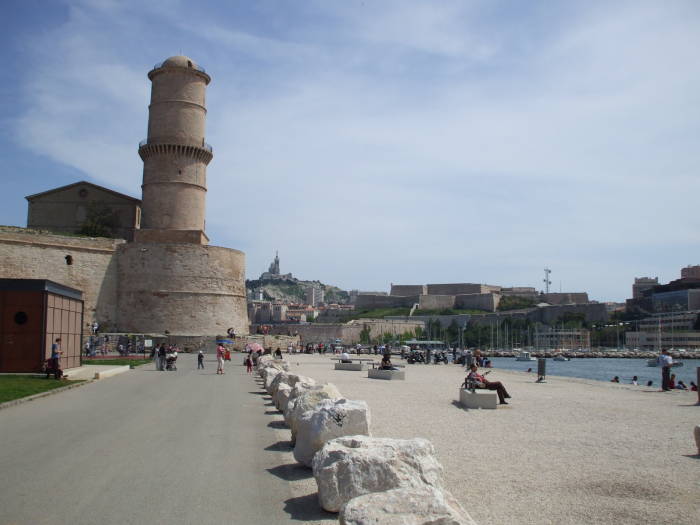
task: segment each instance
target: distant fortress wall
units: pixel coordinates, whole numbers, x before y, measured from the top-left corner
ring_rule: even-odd
[[[455,307],[455,295],[420,295],[419,308],[422,310],[437,310],[450,309]]]
[[[416,328],[425,329],[425,321],[419,320],[360,319],[344,324],[325,324],[315,323],[304,325],[272,325],[270,333],[287,335],[299,334],[302,344],[323,342],[328,343],[338,339],[344,344],[355,344],[360,342],[360,334],[364,329],[368,329],[371,338],[378,338],[387,333],[398,336],[410,332],[415,332]]]
[[[409,296],[393,296],[366,294],[364,295],[361,294],[356,297],[355,302],[356,309],[366,309],[389,308],[410,307],[419,302],[419,295]]]
[[[427,284],[427,294],[432,295],[448,295],[471,294],[477,294],[493,292],[500,292],[501,288],[500,286],[496,286],[483,284],[465,283],[449,283],[445,284]]]
[[[390,294],[392,296],[407,296],[424,295],[428,293],[426,285],[396,285],[392,284]]]
[[[489,311],[493,312],[497,310],[502,295],[495,293],[480,293],[478,294],[461,294],[455,296],[455,307],[458,309],[472,309]]]

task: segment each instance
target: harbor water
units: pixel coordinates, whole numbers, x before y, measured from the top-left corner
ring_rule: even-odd
[[[630,383],[633,376],[638,376],[638,383],[645,386],[649,380],[653,380],[653,385],[660,387],[661,381],[661,369],[657,367],[648,367],[646,359],[606,358],[596,358],[574,359],[564,362],[547,358],[546,374],[559,376],[572,377],[602,381],[609,381],[615,376],[619,376],[621,383]],[[494,368],[524,372],[531,368],[535,374],[537,371],[537,361],[528,362],[517,361],[513,358],[495,357],[491,359]],[[697,376],[696,367],[700,366],[700,359],[683,360],[684,366],[672,368],[672,373],[676,375],[676,380],[682,380],[688,387],[692,381],[697,383]]]

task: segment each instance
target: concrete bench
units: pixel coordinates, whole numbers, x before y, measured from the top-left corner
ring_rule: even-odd
[[[475,389],[474,391],[466,389],[460,388],[459,397],[460,403],[464,408],[475,409],[479,408],[488,409],[496,409],[498,399],[497,392],[484,389]]]
[[[390,370],[372,369],[368,369],[368,378],[376,379],[393,380],[405,380],[405,370]]]
[[[339,362],[334,364],[334,370],[339,370],[360,371],[366,369],[366,365],[361,362],[353,362],[347,363]]]

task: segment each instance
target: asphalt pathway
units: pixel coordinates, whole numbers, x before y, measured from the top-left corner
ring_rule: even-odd
[[[268,452],[276,447],[277,437],[269,427],[272,406],[253,380],[238,363],[228,364],[225,376],[215,375],[216,362],[210,357],[205,361],[205,370],[197,370],[194,355],[180,355],[177,372],[158,372],[150,365],[81,387],[0,411],[0,525],[79,524],[202,524],[217,523],[263,524],[292,523],[301,519],[300,512],[284,502],[292,501],[289,480],[280,474],[280,455]]]

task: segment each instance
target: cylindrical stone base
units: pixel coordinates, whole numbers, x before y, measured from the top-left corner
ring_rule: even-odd
[[[121,331],[139,333],[166,333],[187,336],[206,336],[225,335],[229,328],[234,328],[237,334],[244,334],[248,332],[247,308],[245,290],[245,254],[239,251],[221,247],[191,244],[168,244],[135,242],[120,247],[117,258],[119,284],[118,299],[118,326]]]

